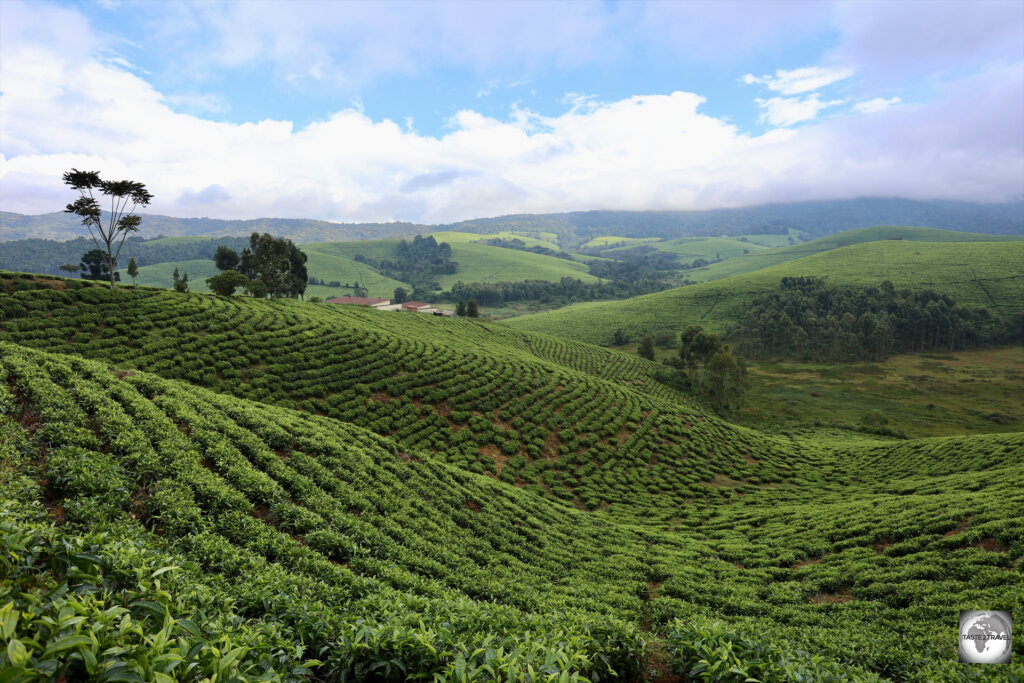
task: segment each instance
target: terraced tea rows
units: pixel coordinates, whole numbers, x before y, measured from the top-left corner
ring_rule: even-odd
[[[69,679],[108,674],[184,677],[187,665],[203,675],[328,679],[555,680],[622,680],[662,666],[699,680],[904,680],[908,681],[1009,680],[1024,674],[1019,640],[1011,667],[967,667],[955,663],[956,610],[966,606],[1020,609],[1024,592],[1024,434],[906,442],[831,442],[822,434],[793,435],[790,448],[806,456],[785,486],[732,491],[681,508],[667,528],[642,514],[622,524],[407,451],[393,441],[329,418],[253,403],[172,380],[0,342],[0,531],[6,558],[0,569],[1,604],[14,603],[21,618],[3,621],[0,665],[15,673],[45,665]]]
[[[727,425],[650,378],[656,365],[592,347],[485,327],[472,322],[289,301],[262,301],[150,292],[114,292],[93,288],[76,291],[26,291],[0,301],[6,319],[0,325],[0,337],[29,346],[105,359],[121,366],[148,370],[242,397],[332,417],[394,438],[406,448],[427,451],[452,464],[592,508],[604,505],[646,506],[670,511],[693,499],[717,494],[728,473],[728,487],[750,488],[780,482],[797,462],[788,443]]]
[[[5,345],[0,350],[0,398],[4,435],[4,491],[19,492],[23,502],[49,496],[52,514],[62,523],[141,534],[144,523],[195,579],[229,595],[240,615],[280,624],[297,641],[301,638],[333,676],[454,671],[455,649],[470,668],[522,677],[530,665],[538,675],[566,670],[599,678],[636,671],[643,650],[637,628],[607,614],[638,615],[644,578],[637,539],[515,490],[437,463],[401,460],[393,443],[334,421],[252,404],[144,374],[115,373],[93,363],[42,356]],[[610,535],[622,551],[608,559],[605,548]]]

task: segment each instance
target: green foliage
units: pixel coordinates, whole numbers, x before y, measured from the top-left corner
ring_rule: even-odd
[[[125,240],[130,234],[138,232],[142,218],[134,213],[138,208],[149,204],[153,196],[142,183],[128,180],[113,181],[101,179],[98,172],[73,169],[62,176],[63,182],[80,196],[64,210],[81,218],[106,265],[106,272],[111,289],[115,286],[117,261]],[[103,225],[103,213],[99,202],[92,190],[105,197],[109,197],[111,204],[107,225]]]
[[[226,245],[219,245],[213,255],[213,259],[218,270],[222,271],[235,270],[239,265],[241,260],[238,253]]]
[[[542,303],[567,302],[624,298],[666,289],[669,285],[659,280],[624,281],[585,283],[580,279],[565,276],[558,282],[539,280],[527,280],[519,282],[456,282],[448,292],[441,293],[446,298],[453,301],[473,298],[483,305],[500,306],[508,303],[524,301],[538,301]]]
[[[223,296],[232,296],[237,288],[245,288],[250,285],[250,281],[247,277],[236,271],[232,270],[225,270],[220,274],[206,279],[206,283],[210,290],[216,294]]]
[[[186,272],[183,276],[179,274],[178,268],[175,268],[173,275],[173,288],[176,293],[184,293],[188,292],[188,273]]]
[[[127,274],[131,277],[133,282],[133,286],[137,286],[136,282],[138,274],[138,267],[133,256],[129,261],[127,269]]]
[[[651,334],[644,337],[640,344],[637,352],[640,357],[653,362],[655,356],[654,343],[654,338]]]
[[[843,287],[828,284],[822,278],[782,278],[778,290],[754,300],[746,315],[730,332],[730,338],[737,342],[745,355],[776,356],[822,360],[882,359],[893,353],[939,349],[950,351],[1000,344],[1024,342],[1011,322],[983,307],[960,306],[951,296],[930,290],[914,292],[907,290],[897,291],[888,279],[875,288]]]
[[[93,249],[83,254],[78,269],[81,273],[83,279],[98,281],[109,281],[110,277],[110,273],[107,258],[100,249]],[[115,272],[115,281],[120,281],[120,273]]]
[[[50,281],[0,273],[0,498],[13,517],[0,517],[0,608],[15,602],[16,623],[3,616],[2,668],[35,667],[34,678],[89,678],[90,654],[102,670],[148,679],[257,678],[332,680],[633,680],[652,665],[658,639],[676,673],[695,679],[952,681],[972,674],[980,680],[1012,680],[1024,666],[968,670],[955,663],[955,611],[966,605],[1017,605],[1024,586],[1018,566],[1024,554],[1024,434],[896,441],[808,432],[767,435],[726,424],[652,378],[661,367],[632,355],[477,322],[307,304],[93,287],[53,289]]]
[[[450,245],[444,242],[438,243],[433,236],[424,237],[417,234],[411,243],[401,239],[394,249],[392,258],[384,258],[378,261],[371,259],[360,253],[355,254],[355,261],[369,265],[386,277],[406,282],[412,283],[414,289],[430,290],[439,288],[435,281],[436,276],[456,273],[458,264],[451,260],[452,251]]]
[[[294,298],[301,297],[305,293],[308,277],[306,265],[307,255],[289,240],[274,237],[268,233],[259,234],[254,232],[250,237],[249,247],[243,250],[240,257],[239,272],[250,280],[261,282],[265,288],[264,296],[268,295],[273,298],[288,296]]]

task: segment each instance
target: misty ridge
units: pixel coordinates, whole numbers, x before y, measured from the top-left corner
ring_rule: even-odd
[[[614,234],[630,237],[658,237],[668,239],[692,236],[763,234],[785,234],[791,227],[815,238],[870,225],[926,226],[956,231],[1005,235],[1024,234],[1024,199],[996,204],[945,200],[915,200],[895,198],[860,198],[758,205],[750,207],[683,211],[633,211],[599,210],[538,214],[517,214],[473,219],[445,224],[423,224],[407,222],[353,223],[306,219],[268,218],[233,220],[206,218],[180,218],[156,214],[145,215],[146,236],[181,236],[242,237],[254,232],[269,232],[300,242],[396,238],[447,230],[487,234],[503,231],[553,232],[566,244],[585,241],[594,236]],[[0,241],[32,239],[69,240],[81,237],[81,223],[75,216],[60,212],[37,215],[0,212]]]

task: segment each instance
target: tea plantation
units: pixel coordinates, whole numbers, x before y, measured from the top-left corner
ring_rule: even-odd
[[[770,435],[733,426],[652,379],[657,365],[596,347],[467,321],[317,304],[104,288],[3,274],[0,283],[0,674],[1,680],[415,680],[600,681],[663,680],[1006,681],[1024,678],[1024,644],[1018,637],[1009,667],[957,664],[957,611],[965,608],[1021,610],[1024,605],[1024,433],[896,441],[817,431]]]

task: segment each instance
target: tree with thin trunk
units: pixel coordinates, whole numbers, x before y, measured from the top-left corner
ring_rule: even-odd
[[[67,205],[65,212],[80,216],[98,249],[104,253],[110,280],[110,287],[114,289],[117,258],[128,234],[139,232],[141,217],[134,213],[138,207],[148,205],[153,197],[144,184],[130,180],[110,181],[101,179],[97,171],[81,171],[74,169],[63,174],[63,182],[79,193],[79,198],[73,203]],[[102,209],[94,191],[111,199],[107,225],[103,224]]]
[[[59,269],[68,273],[71,278],[81,270],[80,265],[76,264],[69,263],[65,264],[62,264]]]
[[[133,256],[129,261],[127,268],[127,273],[132,279],[133,287],[137,287],[138,266]]]

